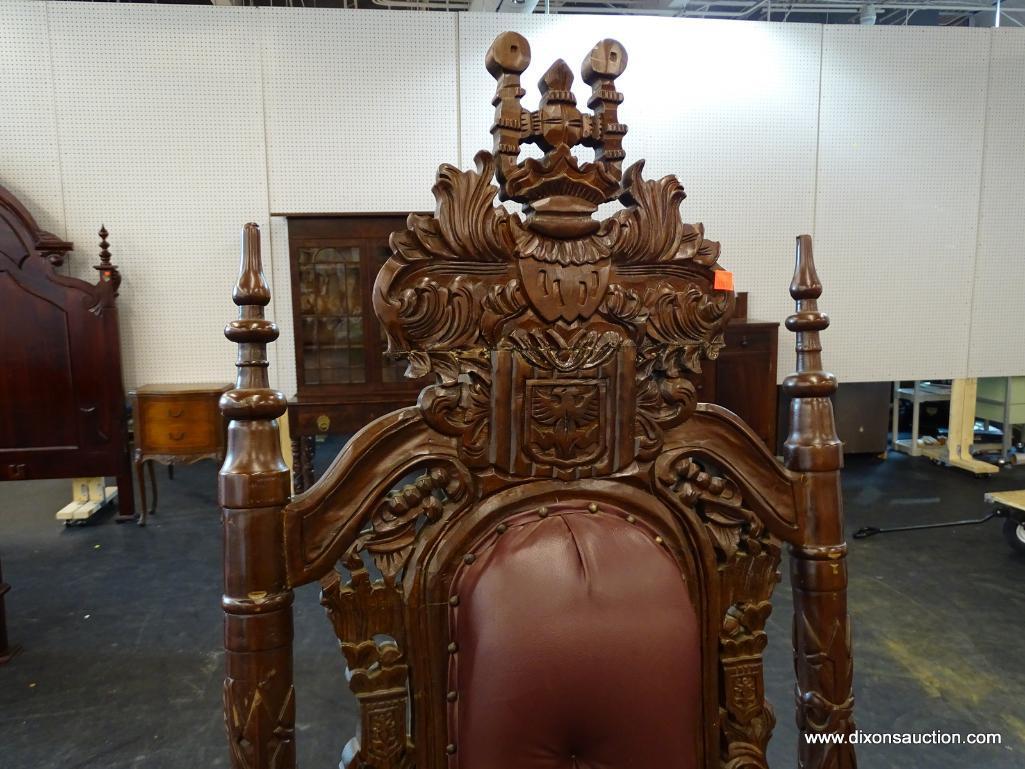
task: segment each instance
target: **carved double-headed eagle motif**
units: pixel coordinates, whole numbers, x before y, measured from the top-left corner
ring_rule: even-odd
[[[407,229],[391,236],[393,255],[379,273],[374,293],[374,306],[388,337],[390,353],[407,356],[413,377],[433,373],[444,388],[421,400],[426,413],[452,434],[463,434],[465,450],[483,462],[495,414],[484,414],[482,395],[491,389],[496,351],[511,350],[534,369],[532,375],[606,377],[600,370],[623,353],[629,355],[636,385],[608,380],[607,395],[611,403],[627,399],[638,404],[628,417],[645,452],[658,445],[661,428],[689,417],[697,398],[685,374],[700,370],[700,359],[716,357],[734,300],[732,292],[715,291],[712,286],[720,245],[704,239],[702,226],[682,223],[678,209],[686,194],[674,175],[653,182],[642,179],[643,160],[623,171],[623,138],[628,131],[617,115],[623,97],[614,83],[627,64],[626,50],[615,40],[601,40],[583,61],[582,76],[591,87],[590,114],[577,109],[571,69],[558,59],[540,79],[541,100],[537,111],[523,109],[520,77],[530,63],[530,46],[521,35],[505,32],[493,42],[485,62],[496,82],[493,153],[478,152],[475,171],[461,171],[447,164],[440,167],[433,191],[438,204],[434,216],[410,215]],[[602,221],[594,218],[600,204],[620,200],[625,207]],[[580,162],[570,150],[579,144],[594,149],[594,162]],[[521,145],[533,143],[544,151],[543,157],[519,159]],[[496,197],[522,204],[522,216],[496,204]]]

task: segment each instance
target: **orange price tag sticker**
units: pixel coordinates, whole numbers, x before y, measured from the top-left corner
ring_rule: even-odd
[[[714,273],[714,280],[713,287],[715,290],[734,291],[734,284],[733,273],[725,270],[716,270]]]

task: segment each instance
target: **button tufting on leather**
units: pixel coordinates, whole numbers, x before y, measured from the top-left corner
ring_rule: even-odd
[[[449,658],[446,692],[451,754],[458,745],[458,769],[623,769],[634,766],[668,769],[697,769],[700,728],[701,633],[680,566],[663,540],[643,519],[606,502],[560,500],[557,504],[528,507],[505,523],[496,525],[470,547],[483,557],[472,568],[465,556],[459,557],[451,589],[461,608],[451,614],[451,637],[460,654]],[[629,616],[630,622],[608,622],[614,616]],[[622,712],[632,713],[630,726],[622,723]],[[637,651],[637,637],[645,638],[643,654]],[[666,614],[667,601],[680,609]]]

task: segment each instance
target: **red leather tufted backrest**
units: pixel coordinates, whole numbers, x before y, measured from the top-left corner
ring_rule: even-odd
[[[478,544],[455,577],[454,594],[459,597],[449,616],[455,641],[449,664],[449,715],[450,767],[460,769],[697,769],[700,734],[701,655],[699,625],[680,568],[652,531],[624,511],[603,503],[593,512],[588,501],[570,501],[513,517]]]

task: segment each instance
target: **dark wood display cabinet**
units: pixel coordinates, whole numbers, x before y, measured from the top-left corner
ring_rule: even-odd
[[[405,228],[407,213],[378,215],[286,215],[288,223],[298,391],[290,401],[288,415],[292,441],[296,492],[306,489],[313,481],[312,462],[317,434],[350,434],[382,414],[414,403],[425,382],[404,378],[406,363],[385,358],[386,341],[372,309],[372,289],[378,271],[391,254],[388,240],[391,233]]]
[[[426,381],[405,379],[405,362],[388,360],[383,353],[387,344],[372,308],[372,290],[378,271],[391,254],[388,240],[391,233],[405,229],[406,214],[372,215],[286,215],[288,219],[298,392],[290,401],[288,415],[292,440],[294,484],[296,493],[312,486],[316,435],[349,435],[379,416],[414,403]],[[702,374],[694,378],[700,401],[717,403],[735,412],[750,425],[769,448],[776,445],[777,400],[776,387],[778,323],[746,319],[746,295],[738,296],[738,315],[726,326],[726,346],[716,361],[704,361]]]
[[[699,392],[701,400],[718,404],[738,414],[756,433],[770,450],[775,451],[777,428],[777,350],[779,323],[738,318],[728,323],[725,333],[726,346],[710,368],[714,377],[714,389],[710,392]]]

